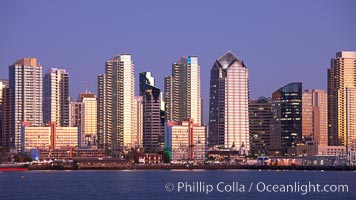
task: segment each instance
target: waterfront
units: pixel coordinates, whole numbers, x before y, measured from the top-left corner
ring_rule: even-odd
[[[61,199],[139,199],[259,199],[263,198],[286,199],[356,199],[356,172],[352,171],[287,171],[265,170],[260,171],[252,170],[152,170],[148,171],[142,170],[129,170],[83,171],[80,170],[76,171],[38,171],[16,172],[0,172],[0,199],[4,200],[19,199],[50,199],[54,200]],[[297,183],[301,185],[310,183],[324,185],[348,185],[348,192],[337,192],[333,193],[329,192],[313,192],[302,194],[302,191],[286,192],[259,192],[255,186],[260,182],[273,185],[273,184],[284,185]],[[249,186],[240,191],[219,191],[215,186],[224,181],[223,185],[233,185],[238,189],[244,186]],[[207,194],[206,191],[202,191],[197,185],[203,186],[214,185],[214,190]],[[185,185],[178,193],[178,183]],[[254,184],[251,191],[248,191],[251,183]]]

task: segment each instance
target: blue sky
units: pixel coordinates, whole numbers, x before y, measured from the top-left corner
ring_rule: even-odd
[[[96,92],[96,84],[97,74],[104,72],[104,62],[116,54],[131,53],[135,64],[136,86],[139,72],[150,71],[156,79],[156,83],[163,91],[163,77],[171,73],[171,64],[182,56],[197,55],[201,66],[202,95],[204,102],[205,121],[207,121],[210,70],[215,60],[229,49],[243,60],[249,69],[250,93],[251,98],[262,96],[271,96],[271,93],[283,85],[293,81],[303,81],[303,89],[326,89],[326,70],[329,66],[331,58],[340,50],[356,50],[356,1],[348,0],[335,1],[325,0],[317,0],[285,1],[281,0],[257,1],[222,0],[218,1],[155,1],[121,1],[117,0],[97,1],[15,1],[0,1],[0,78],[8,78],[8,66],[21,57],[37,57],[43,66],[45,71],[51,67],[64,68],[70,72],[70,93],[75,99],[80,91],[85,91],[85,82],[89,81],[89,90]]]

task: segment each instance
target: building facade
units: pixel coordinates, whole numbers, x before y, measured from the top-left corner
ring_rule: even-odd
[[[356,51],[342,51],[336,53],[336,57],[331,60],[331,66],[328,70],[328,135],[328,144],[331,146],[336,146],[341,145],[346,147],[348,146],[352,146],[352,143],[355,143],[356,135],[355,136],[356,123],[355,106],[356,108],[354,97],[356,85]],[[345,149],[349,151],[349,148]]]
[[[104,148],[109,152],[116,155],[123,150],[134,146],[134,141],[132,141],[132,134],[134,134],[134,126],[136,126],[135,101],[134,97],[135,93],[134,80],[134,65],[129,54],[120,54],[122,55],[115,56],[110,60],[106,62],[105,73],[98,76],[98,115],[100,116],[98,124],[98,131],[101,136],[100,140],[103,144]]]
[[[4,109],[6,112],[6,108],[3,107],[3,100],[5,96],[6,98],[6,91],[8,87],[8,80],[1,80],[0,78],[0,152],[6,152],[7,147],[5,148],[7,141],[6,143],[7,137],[7,131],[3,128],[4,126],[4,114],[5,116]],[[6,104],[5,105],[6,107]]]
[[[55,122],[49,122],[48,126],[42,127],[43,126],[37,127],[30,126],[30,123],[24,122],[21,129],[22,133],[24,136],[24,145],[22,151],[24,152],[28,152],[32,149],[40,148],[47,149],[54,149],[64,147],[78,147],[78,127],[61,127],[57,126]]]
[[[178,61],[172,65],[172,76],[165,77],[165,98],[167,118],[168,120],[181,121],[189,119],[193,119],[195,123],[200,124],[202,123],[201,110],[200,78],[200,67],[197,56],[189,56],[187,57],[183,57]]]
[[[249,100],[249,123],[251,154],[256,156],[261,155],[274,155],[275,151],[280,151],[281,145],[280,141],[281,141],[280,123],[279,122],[280,118],[277,114],[279,107],[276,107],[276,102],[274,102],[270,99],[263,97],[261,97],[256,100]]]
[[[209,123],[209,145],[212,146],[217,145],[226,148],[230,148],[234,145],[239,148],[244,145],[248,151],[250,149],[249,136],[249,124],[248,105],[249,91],[248,70],[245,64],[232,53],[233,52],[228,51],[215,62],[211,70],[210,85]]]
[[[142,146],[143,148],[143,96],[135,96],[136,106],[135,104],[136,118],[136,126],[134,126],[134,133],[137,133],[134,135],[133,141],[135,141],[135,147],[141,148]]]
[[[45,123],[52,122],[56,122],[58,126],[65,127],[69,127],[69,85],[69,74],[65,69],[50,68],[45,74],[43,80],[43,122]]]
[[[287,147],[293,147],[302,142],[302,82],[292,82],[282,87],[273,93],[272,96],[273,100],[280,102],[281,130],[281,148],[282,154],[287,154]]]
[[[145,151],[152,152],[157,152],[162,149],[163,140],[161,141],[164,136],[164,124],[161,119],[161,90],[154,85],[154,78],[152,77],[150,72],[143,72],[139,74],[139,87],[140,93],[143,97],[142,104],[143,102],[143,137],[142,139],[143,143],[143,147]]]
[[[194,124],[194,120],[190,120],[186,121],[179,122],[175,121],[168,121],[165,126],[165,136],[164,140],[165,150],[171,157],[171,161],[194,160],[203,160],[206,158],[207,150],[207,141],[206,134],[207,130],[206,126],[203,126],[198,124]]]
[[[9,66],[9,86],[12,91],[12,98],[14,102],[12,110],[14,119],[13,128],[10,128],[9,139],[12,146],[16,152],[21,152],[21,144],[24,138],[21,135],[21,126],[22,122],[26,121],[31,123],[31,126],[41,126],[43,121],[42,110],[42,66],[38,63],[36,58],[23,58],[13,63],[15,64]]]
[[[302,136],[304,141],[311,140],[315,142],[319,145],[328,145],[328,138],[327,115],[327,93],[322,90],[305,90],[302,94]]]
[[[97,147],[97,137],[98,139],[97,132],[97,97],[92,93],[81,93],[79,97],[79,100],[81,104],[80,112],[80,141],[81,139],[80,147],[84,148],[89,147]]]

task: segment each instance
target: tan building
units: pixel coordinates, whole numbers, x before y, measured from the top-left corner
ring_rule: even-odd
[[[348,151],[356,151],[356,87],[354,88],[347,88],[346,91],[346,118],[348,122],[347,123],[347,131],[346,146]]]
[[[177,122],[175,121],[168,121],[165,128],[165,150],[169,152],[171,156],[172,161],[187,160],[203,160],[206,156],[207,151],[206,132],[206,127],[198,124],[194,124],[192,119],[188,121]]]
[[[302,135],[305,140],[311,140],[315,141],[318,145],[328,145],[327,136],[328,132],[327,123],[327,95],[325,91],[321,90],[305,90],[302,94]]]
[[[50,125],[46,127],[31,127],[29,122],[24,122],[21,130],[24,137],[24,144],[23,149],[25,153],[35,148],[42,148],[53,149],[63,147],[78,147],[78,127],[57,127],[55,123],[50,123]]]
[[[201,109],[200,79],[200,67],[197,56],[189,56],[187,57],[183,57],[178,61],[172,65],[172,76],[165,77],[165,99],[167,115],[167,120],[181,121],[189,119],[193,119],[196,124],[202,124]]]
[[[80,123],[81,147],[97,147],[97,100],[95,94],[91,93],[81,93],[79,98],[81,103],[81,116]]]
[[[346,156],[346,150],[345,146],[331,146],[323,145],[319,145],[318,148],[318,155],[336,156]]]
[[[115,155],[125,149],[127,149],[135,145],[131,135],[134,134],[134,128],[136,125],[135,103],[136,104],[134,97],[135,93],[134,65],[130,54],[122,54],[113,57],[113,58],[106,62],[105,69],[105,74],[98,74],[98,114],[99,118],[98,125],[98,131],[100,135],[100,145],[108,151]]]
[[[329,145],[341,145],[346,146],[355,140],[355,125],[356,127],[355,118],[356,120],[355,111],[355,97],[354,99],[356,84],[356,51],[342,51],[336,53],[336,57],[331,60],[331,66],[328,70],[328,122],[329,130],[328,141]]]

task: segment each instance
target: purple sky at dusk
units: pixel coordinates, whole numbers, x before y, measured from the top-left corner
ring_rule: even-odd
[[[163,90],[163,77],[171,73],[171,64],[186,55],[198,55],[201,68],[201,87],[204,104],[204,121],[207,122],[210,70],[215,60],[229,49],[244,61],[249,70],[250,88],[250,97],[269,96],[278,88],[292,81],[303,81],[303,89],[326,89],[326,70],[329,66],[330,60],[339,50],[356,50],[356,1],[348,0],[337,1],[323,0],[310,1],[306,0],[300,1],[236,1],[232,0],[228,1],[121,1],[117,0],[106,1],[0,1],[0,78],[8,79],[8,66],[23,57],[37,57],[44,69],[43,73],[51,67],[64,68],[70,72],[70,95],[76,99],[79,92],[85,91],[85,82],[89,81],[89,90],[96,92],[96,84],[97,74],[104,72],[105,62],[115,54],[130,53],[135,64],[136,88],[138,84],[138,72],[151,71],[156,80],[156,84]]]

